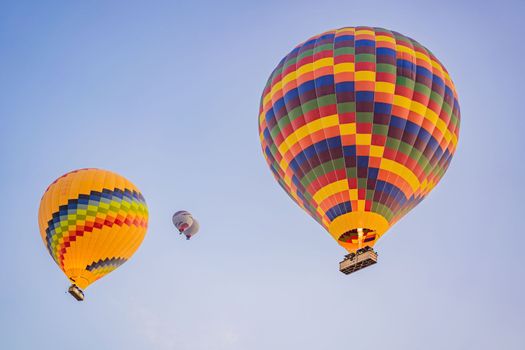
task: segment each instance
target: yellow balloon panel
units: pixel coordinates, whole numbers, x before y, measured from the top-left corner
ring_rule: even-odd
[[[82,169],[65,174],[49,186],[41,200],[39,212],[39,223],[41,236],[50,254],[69,279],[81,288],[85,288],[95,281],[112,271],[129,259],[138,248],[144,238],[147,228],[148,213],[146,203],[142,195],[134,185],[123,177],[108,171],[97,169]]]

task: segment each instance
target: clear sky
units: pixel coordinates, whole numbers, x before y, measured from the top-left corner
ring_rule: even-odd
[[[289,349],[437,349],[523,349],[525,317],[523,202],[525,195],[523,84],[524,76],[523,18],[525,7],[521,1],[478,2],[470,1],[93,1],[0,1],[0,231],[0,349],[103,349],[248,350]],[[379,264],[349,277],[338,272],[338,263],[345,253],[320,226],[289,199],[272,177],[260,151],[257,122],[260,95],[269,74],[281,58],[299,42],[328,29],[359,25],[381,26],[409,35],[433,51],[449,70],[458,90],[462,115],[459,147],[447,174],[431,195],[399,223],[377,244]],[[142,190],[150,209],[150,227],[144,243],[130,261],[86,290],[86,302],[79,303],[66,293],[68,281],[49,256],[39,236],[37,217],[39,201],[48,184],[67,171],[85,167],[105,168],[126,176]],[[201,232],[188,242],[177,235],[171,221],[172,212],[181,209],[191,210],[201,223]]]

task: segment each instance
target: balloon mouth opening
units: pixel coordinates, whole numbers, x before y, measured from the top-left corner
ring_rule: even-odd
[[[354,228],[343,233],[338,239],[338,241],[346,243],[366,243],[375,241],[377,237],[377,231],[367,228]]]
[[[85,276],[75,276],[73,277],[69,277],[69,279],[73,284],[74,285],[81,289],[85,289],[93,282]],[[84,273],[82,274],[91,273],[91,272],[86,270],[82,272]]]

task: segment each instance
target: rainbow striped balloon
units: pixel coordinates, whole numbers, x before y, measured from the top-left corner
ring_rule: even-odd
[[[48,251],[56,263],[73,284],[83,289],[102,277],[111,272],[128,260],[139,247],[145,236],[147,228],[148,214],[146,203],[142,195],[134,185],[123,177],[112,172],[98,169],[80,169],[63,175],[50,185],[41,199],[39,211],[39,224],[41,236]]]
[[[460,120],[460,111],[455,87],[445,68],[431,52],[417,42],[399,33],[380,28],[364,27],[347,27],[318,35],[297,46],[280,62],[271,75],[264,90],[260,106],[259,123],[260,138],[264,155],[277,181],[296,203],[327,229],[334,239],[351,253],[364,246],[372,246],[396,222],[428,195],[445,173],[457,146]]]

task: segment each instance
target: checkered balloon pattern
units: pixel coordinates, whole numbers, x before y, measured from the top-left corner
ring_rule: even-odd
[[[139,247],[146,233],[148,217],[148,210],[143,196],[133,184],[121,176],[108,171],[97,169],[80,169],[63,175],[49,186],[41,200],[39,212],[39,223],[41,236],[48,251],[53,259],[71,281],[82,289],[114,270],[128,260]]]
[[[449,165],[457,145],[460,120],[460,112],[456,90],[446,69],[430,51],[414,40],[396,32],[380,28],[364,27],[348,27],[319,34],[299,45],[280,61],[268,80],[262,95],[259,117],[259,130],[263,153],[270,168],[279,184],[293,200],[326,229],[338,243],[351,252],[365,246],[371,246],[395,223],[426,197],[443,176]]]

